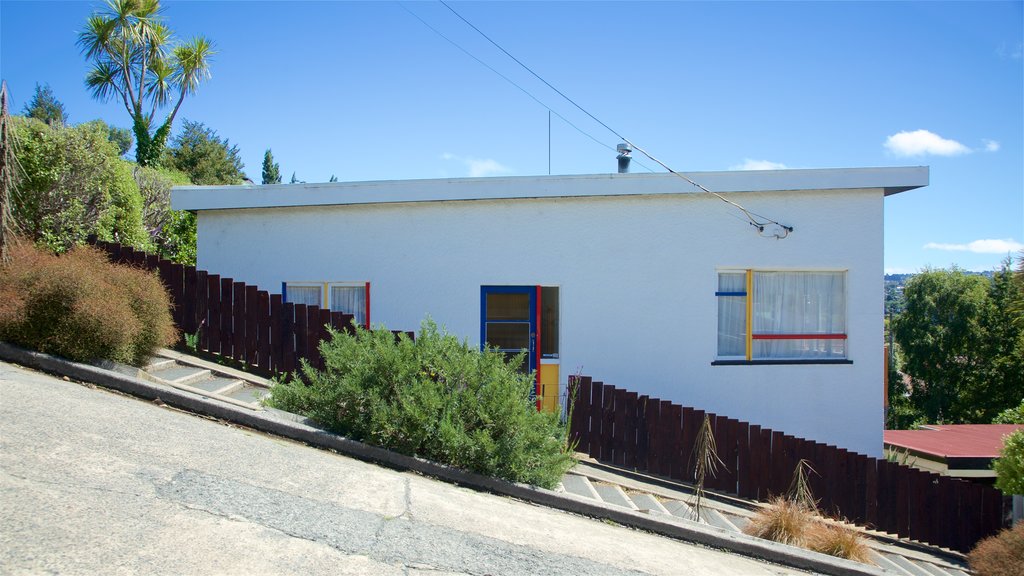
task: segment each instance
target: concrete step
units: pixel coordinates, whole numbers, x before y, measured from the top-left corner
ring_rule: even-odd
[[[912,574],[894,562],[889,554],[880,553],[876,551],[872,551],[870,554],[870,558],[873,563],[884,570],[901,576],[914,576]]]
[[[896,555],[892,555],[889,559],[911,576],[934,576],[932,573],[924,568],[916,562],[902,556]]]
[[[671,515],[665,507],[657,498],[650,494],[644,493],[627,493],[628,497],[632,500],[637,509],[642,512],[658,514]]]
[[[172,359],[157,357],[151,359],[149,364],[143,368],[144,371],[151,372],[156,370],[165,369],[175,365],[176,362]]]
[[[562,480],[563,487],[567,493],[573,494],[587,498],[597,500],[601,499],[590,481],[585,477],[574,474],[565,474]]]
[[[633,510],[639,509],[620,487],[616,485],[604,484],[595,484],[594,488],[604,502],[627,508]]]
[[[183,365],[175,363],[174,365],[147,372],[151,375],[162,380],[176,384],[187,385],[206,379],[211,376],[210,370],[206,369]]]
[[[224,395],[244,386],[245,383],[241,380],[212,375],[202,380],[196,381],[189,384],[190,386],[209,392]]]
[[[223,394],[231,398],[245,402],[252,403],[258,403],[262,398],[268,394],[267,390],[261,387],[249,385],[243,384],[227,393],[221,392]]]
[[[663,504],[670,514],[677,517],[692,521],[699,521],[693,511],[692,507],[688,504],[682,501],[676,500],[670,500],[663,502]],[[706,523],[702,518],[701,523]]]
[[[702,519],[706,521],[709,525],[724,529],[733,532],[741,532],[738,526],[731,521],[728,517],[717,510],[712,508],[703,507],[701,513]]]
[[[730,522],[736,526],[738,530],[742,532],[751,522],[750,518],[742,516],[737,516],[732,514],[724,513],[723,514]]]
[[[925,561],[913,559],[910,561],[918,565],[933,576],[954,576],[954,572],[959,572],[959,570],[954,570]]]

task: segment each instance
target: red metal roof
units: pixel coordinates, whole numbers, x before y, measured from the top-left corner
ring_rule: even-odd
[[[998,456],[1003,444],[1002,438],[1020,429],[1024,429],[1024,425],[1004,424],[968,424],[964,425],[928,425],[926,429],[910,430],[884,430],[884,444],[946,458],[994,458]]]

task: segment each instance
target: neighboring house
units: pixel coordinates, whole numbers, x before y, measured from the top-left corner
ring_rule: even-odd
[[[283,290],[287,301],[326,305],[355,314],[360,322],[383,323],[393,329],[415,329],[427,314],[452,332],[477,344],[485,340],[507,352],[529,349],[524,368],[538,368],[544,399],[550,405],[571,374],[581,372],[617,386],[875,456],[882,455],[883,405],[883,197],[928,185],[928,167],[875,168],[687,173],[691,179],[750,210],[793,228],[792,233],[772,224],[759,232],[737,208],[671,174],[614,174],[216,187],[176,187],[172,194],[173,207],[198,213],[198,267],[273,291]]]
[[[964,424],[960,425],[926,425],[914,430],[885,430],[884,442],[887,455],[901,463],[946,476],[967,479],[977,479],[987,483],[994,483],[996,475],[991,466],[994,459],[998,458],[1003,446],[1004,438],[1017,430],[1024,429],[1024,425],[1004,424]]]

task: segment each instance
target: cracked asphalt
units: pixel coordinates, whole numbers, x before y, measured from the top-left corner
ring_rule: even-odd
[[[470,575],[567,574],[791,574],[793,570],[489,494],[480,493],[413,474],[391,470],[331,453],[0,362],[0,572],[11,574],[465,574]]]

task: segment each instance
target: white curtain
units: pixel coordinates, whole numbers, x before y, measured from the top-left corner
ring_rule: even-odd
[[[744,357],[746,353],[746,296],[718,296],[718,357]],[[746,291],[746,273],[723,272],[719,274],[718,293],[734,293]]]
[[[287,284],[286,292],[286,300],[290,303],[322,306],[322,285],[308,286]]]
[[[358,285],[330,285],[330,309],[333,311],[340,311],[354,316],[357,324],[361,325],[365,325],[366,321],[366,284],[360,284]]]
[[[844,272],[754,272],[753,334],[846,334],[846,296]],[[846,339],[803,339],[759,340],[755,338],[753,345],[753,358],[783,358],[792,359],[815,358],[846,358]]]

